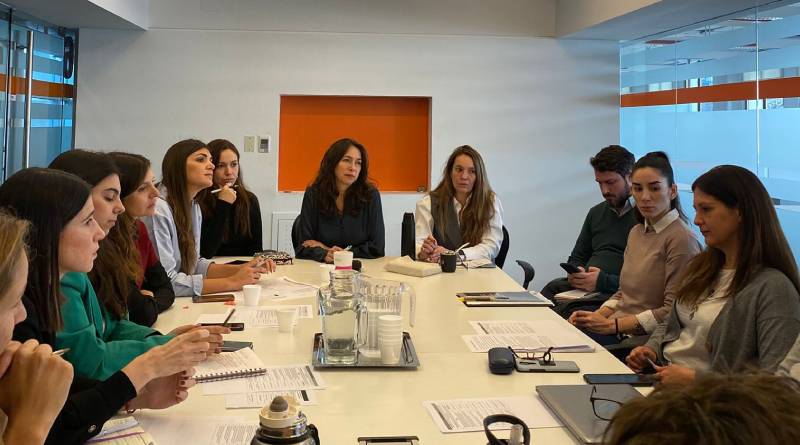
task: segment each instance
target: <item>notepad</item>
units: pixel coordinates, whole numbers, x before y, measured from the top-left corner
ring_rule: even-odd
[[[245,348],[232,352],[225,352],[215,355],[210,356],[207,360],[195,366],[195,380],[199,382],[234,379],[235,378],[253,376],[266,373],[266,369],[263,363],[251,348]]]
[[[500,306],[553,306],[552,302],[537,292],[529,291],[512,291],[510,292],[470,292],[458,293],[457,296],[466,306],[473,307]]]

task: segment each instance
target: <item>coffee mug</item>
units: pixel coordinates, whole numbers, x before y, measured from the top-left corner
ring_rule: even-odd
[[[447,273],[451,273],[455,272],[457,263],[457,254],[452,251],[445,251],[440,254],[440,265],[443,272]]]

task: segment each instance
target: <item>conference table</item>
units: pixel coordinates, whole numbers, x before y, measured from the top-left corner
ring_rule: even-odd
[[[475,320],[499,320],[552,321],[570,325],[547,307],[467,307],[456,298],[457,292],[500,291],[519,291],[524,289],[501,269],[457,269],[455,273],[444,273],[422,278],[400,275],[386,271],[384,264],[394,258],[362,260],[364,273],[374,277],[406,282],[416,291],[416,324],[409,331],[421,364],[417,370],[319,369],[327,389],[317,391],[319,404],[301,409],[319,430],[321,444],[356,444],[358,436],[418,436],[422,445],[487,443],[484,432],[442,434],[421,402],[432,400],[515,396],[535,394],[536,385],[555,384],[581,384],[583,373],[630,373],[629,369],[589,338],[580,333],[597,351],[590,353],[557,353],[555,359],[576,361],[581,373],[513,373],[509,375],[493,375],[488,370],[486,353],[472,353],[460,336],[475,333],[468,321]],[[316,296],[281,302],[271,301],[268,290],[262,293],[261,305],[313,305],[313,319],[299,319],[292,333],[279,333],[277,328],[250,328],[227,335],[225,340],[252,341],[256,352],[266,365],[306,364],[311,363],[314,333],[321,332],[321,322],[317,313]],[[144,412],[148,418],[175,419],[238,416],[257,425],[259,409],[226,409],[224,396],[203,394],[199,387],[194,387],[185,402],[165,410]],[[175,326],[194,323],[201,314],[225,312],[229,307],[221,303],[193,304],[190,299],[178,297],[172,308],[160,315],[154,328],[167,332]],[[275,274],[306,283],[320,283],[320,263],[304,260],[294,260],[294,264],[278,266]],[[564,427],[532,429],[532,444],[571,444],[578,443]],[[221,263],[237,258],[216,258]]]

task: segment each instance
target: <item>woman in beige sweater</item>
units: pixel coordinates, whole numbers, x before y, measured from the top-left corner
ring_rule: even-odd
[[[620,277],[620,290],[595,311],[576,311],[569,318],[570,323],[581,329],[601,345],[617,344],[624,335],[642,335],[651,333],[668,315],[681,282],[681,277],[687,264],[701,249],[699,241],[686,222],[686,218],[681,209],[672,168],[666,154],[662,152],[652,152],[637,160],[632,173],[632,193],[636,202],[636,216],[640,223],[633,227],[629,235]]]

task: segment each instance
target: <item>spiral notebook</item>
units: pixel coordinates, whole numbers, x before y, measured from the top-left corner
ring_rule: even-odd
[[[232,379],[236,378],[253,376],[266,373],[266,369],[263,363],[251,348],[244,348],[233,352],[223,352],[219,354],[210,356],[207,360],[195,366],[195,375],[194,377],[197,382],[203,382]]]

